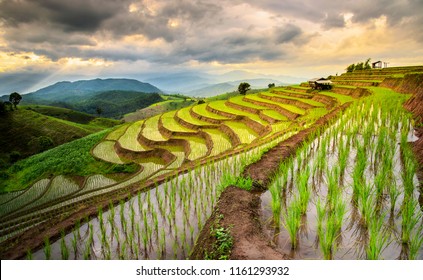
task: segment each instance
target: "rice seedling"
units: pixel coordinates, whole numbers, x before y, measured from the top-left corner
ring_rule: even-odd
[[[404,201],[401,214],[402,220],[402,234],[401,239],[404,244],[408,244],[410,241],[410,237],[414,228],[417,226],[420,220],[422,215],[420,211],[418,211],[419,208],[418,203],[415,199],[411,198]]]
[[[333,250],[334,242],[336,238],[336,227],[333,219],[329,218],[326,222],[325,227],[321,226],[320,227],[320,231],[318,231],[319,240],[320,246],[324,255],[325,260],[326,259],[332,259],[333,255]]]
[[[273,215],[273,221],[275,228],[279,228],[280,226],[281,205],[281,203],[280,187],[276,184],[272,184],[272,185],[269,189],[270,192],[272,197],[271,204],[272,211]]]
[[[31,251],[32,250],[28,249],[26,255],[26,259],[29,260],[33,260],[33,256]]]
[[[73,237],[71,241],[72,246],[75,258],[76,260],[78,253],[78,241],[77,241],[78,239],[76,231],[74,229],[73,233]]]
[[[65,238],[65,234],[64,230],[62,230],[61,235],[61,254],[62,260],[68,260],[69,258],[69,251],[66,242]]]
[[[383,250],[388,244],[389,236],[384,228],[383,230],[383,226],[385,215],[383,214],[381,215],[375,215],[371,220],[369,224],[369,241],[366,250],[367,255],[367,259],[371,260],[375,260],[380,259]]]
[[[395,180],[394,179],[391,183],[391,184],[389,187],[390,207],[391,217],[394,213],[395,207],[396,206],[396,202],[398,198],[401,193],[400,191],[397,187]]]
[[[345,203],[342,199],[342,197],[338,194],[331,203],[333,204],[329,207],[333,210],[329,210],[327,215],[324,207],[319,198],[316,204],[317,220],[318,218],[317,232],[321,249],[323,253],[325,259],[332,259],[335,253],[337,245],[336,241],[340,234],[344,217],[346,211],[346,207]]]
[[[359,192],[359,201],[358,205],[361,213],[363,224],[367,227],[368,227],[374,213],[374,209],[375,201],[372,190],[371,191],[371,186],[367,184],[363,184]]]
[[[45,237],[44,240],[44,249],[43,247],[45,258],[46,260],[50,260],[51,256],[51,245],[48,237]]]
[[[423,244],[423,227],[421,224],[416,231],[410,236],[409,243],[409,259],[412,260],[416,260],[418,257],[418,253]]]
[[[282,215],[284,219],[283,224],[283,225],[288,232],[290,237],[291,243],[291,247],[292,249],[296,249],[298,244],[297,235],[301,222],[301,204],[298,197],[295,197],[294,199],[287,208],[286,213],[284,211]]]
[[[310,174],[310,170],[307,166],[306,170],[301,173],[298,180],[298,186],[300,209],[301,214],[304,215],[307,211],[309,199],[310,199],[311,191],[308,185],[308,181]]]
[[[123,242],[120,248],[119,253],[119,259],[121,260],[125,260],[127,255],[126,250],[127,252],[126,246],[127,246],[126,242]]]

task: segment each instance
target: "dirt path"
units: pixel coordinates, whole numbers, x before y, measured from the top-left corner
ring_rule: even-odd
[[[197,244],[201,244],[201,246],[195,246],[193,253],[191,255],[191,259],[205,259],[206,254],[211,252],[214,243],[216,239],[210,232],[216,220],[219,220],[219,225],[229,229],[233,238],[233,248],[229,258],[238,260],[247,259],[263,260],[268,259],[288,259],[287,256],[275,250],[269,243],[264,235],[259,221],[260,203],[260,199],[259,194],[254,194],[236,187],[230,185],[221,195],[217,205],[211,216],[208,220],[205,226],[197,240]]]

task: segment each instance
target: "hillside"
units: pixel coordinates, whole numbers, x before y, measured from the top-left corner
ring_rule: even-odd
[[[150,106],[150,105],[163,100],[158,93],[162,93],[159,89],[147,83],[143,83],[136,80],[126,79],[97,79],[93,80],[70,82],[60,82],[44,88],[32,93],[22,95],[23,98],[20,104],[27,105],[48,105],[58,107],[66,108],[90,114],[96,114],[100,111],[100,115],[105,117],[118,119],[122,118],[125,114]],[[9,96],[5,95],[0,98],[4,101],[8,100]]]
[[[67,109],[44,106],[35,106],[29,107],[19,106],[17,110],[13,111],[1,116],[0,129],[2,132],[0,139],[0,166],[8,163],[17,159],[24,158],[37,153],[43,150],[63,144],[68,142],[119,124],[118,121],[101,118],[97,118],[89,115]]]
[[[122,118],[127,122],[131,122],[151,117],[155,115],[161,114],[168,111],[175,110],[189,106],[195,103],[196,101],[195,99],[182,97],[183,96],[175,96],[161,95],[164,101],[153,104],[145,108],[139,109],[133,112],[127,114]]]
[[[161,91],[156,87],[148,83],[143,83],[137,80],[129,79],[96,79],[92,80],[84,80],[72,82],[59,82],[55,84],[38,90],[27,95],[27,99],[36,98],[47,100],[62,101],[71,100],[75,97],[82,97],[92,95],[93,93],[111,91],[117,90],[122,91],[130,91],[150,93],[160,93]]]

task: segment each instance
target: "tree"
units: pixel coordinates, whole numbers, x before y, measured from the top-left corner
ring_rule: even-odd
[[[241,95],[245,95],[248,90],[250,90],[250,84],[245,82],[244,82],[240,83],[240,84],[238,88],[238,90]]]
[[[0,100],[0,115],[5,113],[6,111],[6,106],[4,102]]]
[[[275,83],[272,83],[268,84],[268,87],[269,89],[275,87]]]
[[[17,109],[17,105],[18,105],[22,98],[22,97],[19,93],[15,92],[13,92],[9,97],[9,101],[13,104],[15,109]]]
[[[371,58],[369,58],[365,61],[364,68],[366,70],[367,70],[371,69],[371,65],[370,64]]]
[[[363,70],[364,68],[364,63],[362,62],[358,63],[357,63],[355,67],[355,70]]]
[[[350,65],[346,68],[347,72],[353,72],[355,69],[355,64],[352,64]]]
[[[101,115],[103,111],[101,107],[96,107],[96,113],[100,116]]]

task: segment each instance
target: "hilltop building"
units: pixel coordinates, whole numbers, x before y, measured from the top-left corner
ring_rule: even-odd
[[[318,78],[310,79],[308,82],[311,88],[319,90],[330,90],[332,87],[332,81],[328,79],[326,79],[322,77],[323,78]]]
[[[372,68],[387,68],[389,63],[390,62],[375,61],[377,62],[372,63]]]

